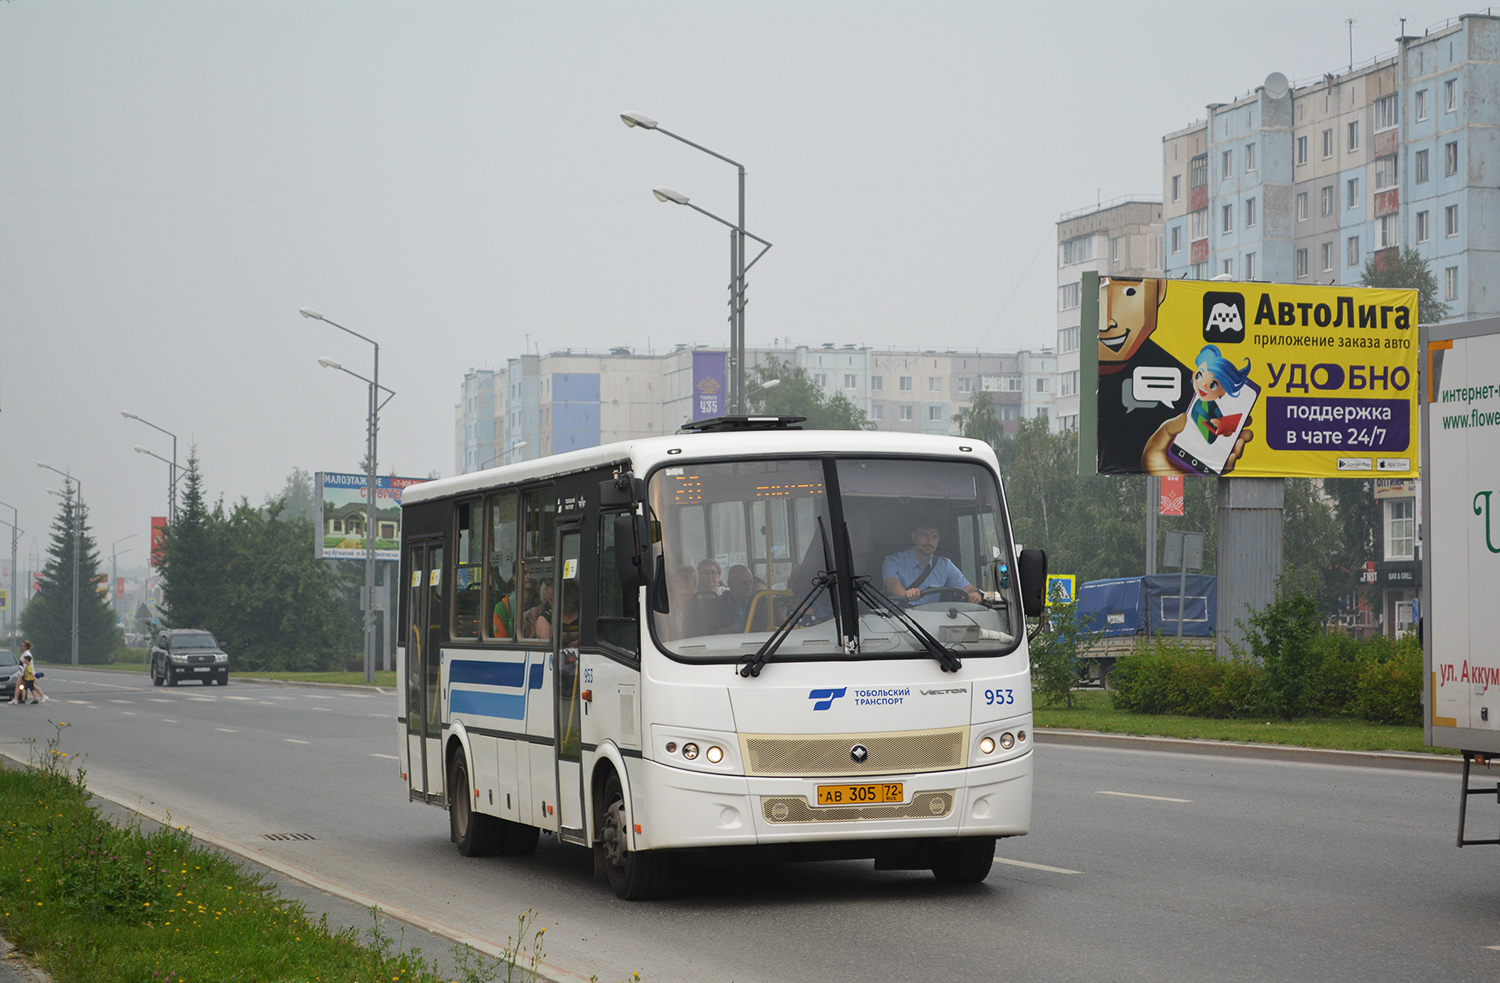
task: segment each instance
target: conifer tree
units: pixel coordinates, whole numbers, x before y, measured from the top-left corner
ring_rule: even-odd
[[[80,664],[104,664],[125,641],[105,593],[99,591],[101,585],[108,589],[107,577],[99,571],[100,561],[95,542],[88,528],[87,507],[71,495],[64,500],[53,526],[47,560],[40,578],[39,592],[28,604],[22,615],[21,624],[25,637],[31,640],[38,660],[56,664],[71,662],[72,641],[75,533],[78,552],[78,652]]]

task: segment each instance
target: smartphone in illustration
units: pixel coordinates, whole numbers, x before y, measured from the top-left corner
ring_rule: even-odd
[[[1219,388],[1213,392],[1218,398],[1207,398],[1198,390],[1187,411],[1187,424],[1167,449],[1168,456],[1176,463],[1190,471],[1204,476],[1217,476],[1222,474],[1226,462],[1258,398],[1260,389],[1246,378],[1233,396]]]

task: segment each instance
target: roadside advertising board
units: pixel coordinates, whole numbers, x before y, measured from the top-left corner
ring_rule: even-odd
[[[1266,477],[1364,477],[1415,478],[1418,472],[1417,343],[1417,291],[1328,286],[1100,277],[1097,304],[1097,343],[1081,358],[1086,399],[1085,454],[1095,452],[1097,473]]]
[[[1500,580],[1500,395],[1500,318],[1423,328],[1427,373],[1422,425],[1425,432],[1422,491],[1424,510],[1421,603],[1424,656],[1424,735],[1428,745],[1500,755],[1500,647],[1495,646],[1495,586]]]
[[[364,474],[317,472],[315,476],[315,557],[326,559],[363,559],[366,554],[365,529],[367,522],[367,497],[368,477]],[[399,561],[401,507],[401,490],[428,479],[377,476],[377,511],[376,560]]]

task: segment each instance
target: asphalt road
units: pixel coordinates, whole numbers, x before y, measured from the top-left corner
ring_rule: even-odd
[[[695,871],[672,901],[628,904],[593,879],[589,854],[546,839],[534,857],[465,860],[449,845],[445,812],[407,802],[396,762],[395,697],[339,689],[248,684],[152,689],[145,677],[47,668],[48,705],[0,708],[0,743],[24,760],[28,737],[44,748],[54,721],[66,721],[61,748],[82,759],[91,788],[249,857],[445,932],[497,946],[516,933],[516,916],[531,908],[546,927],[547,969],[558,979],[620,980],[637,970],[649,981],[968,980],[1087,981],[1492,981],[1500,977],[1500,848],[1454,848],[1458,779],[1451,775],[1326,764],[1053,745],[1039,747],[1033,834],[1000,843],[994,874],[980,887],[944,888],[923,872],[875,872],[867,862],[753,866]],[[1500,825],[1500,805],[1475,798],[1471,832]]]

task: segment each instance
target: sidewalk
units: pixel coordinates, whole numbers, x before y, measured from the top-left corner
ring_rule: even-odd
[[[8,940],[0,935],[0,983],[51,983],[50,975],[32,966],[20,952],[12,947]]]

